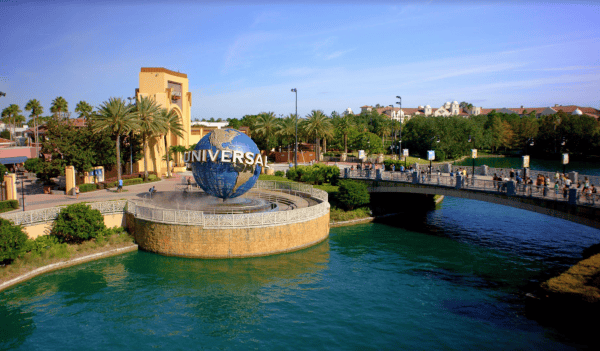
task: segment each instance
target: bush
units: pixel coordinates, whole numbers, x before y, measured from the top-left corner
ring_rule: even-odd
[[[29,172],[36,173],[41,172],[42,168],[42,163],[43,161],[39,158],[31,158],[26,160],[24,164],[24,168]]]
[[[22,252],[24,252],[25,245],[28,239],[26,234],[23,231],[21,226],[14,225],[13,223],[0,217],[0,262],[9,262],[20,256]]]
[[[52,235],[43,235],[38,237],[34,240],[29,239],[26,244],[24,251],[29,252],[35,256],[39,256],[48,250],[52,247],[60,244],[58,238]]]
[[[368,192],[366,184],[361,182],[357,182],[352,180],[343,180],[339,182],[339,186],[338,193],[336,197],[340,204],[345,208],[352,211],[355,207],[366,205],[370,202],[370,196]]]
[[[311,166],[298,166],[297,170],[294,168],[289,169],[287,173],[287,178],[291,180],[305,182],[311,184],[321,184],[325,182],[334,185],[336,185],[339,178],[340,172],[339,168],[336,166],[329,166],[318,164]]]
[[[156,174],[149,174],[149,178],[148,176],[149,181],[154,181],[159,180]]]
[[[13,209],[17,209],[19,208],[19,204],[17,200],[6,200],[4,201],[0,201],[0,212],[5,212]]]
[[[5,165],[0,163],[0,182],[4,181],[4,178],[3,178],[6,172],[8,172],[8,169],[4,166]]]
[[[98,185],[96,184],[80,184],[79,186],[78,184],[81,193],[97,190],[98,189]]]
[[[106,228],[102,214],[97,210],[92,210],[88,205],[82,204],[74,204],[62,209],[52,227],[51,234],[56,236],[63,242],[73,242],[80,243],[86,240],[97,237]]]
[[[285,172],[281,171],[276,171],[274,175],[279,177],[283,177],[285,176]]]

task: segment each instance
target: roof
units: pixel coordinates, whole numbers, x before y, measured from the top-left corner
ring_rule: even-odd
[[[24,163],[28,158],[25,156],[21,156],[17,157],[12,157],[4,158],[0,158],[0,163],[3,164],[13,164]]]
[[[187,78],[187,74],[182,73],[173,71],[160,67],[142,67],[140,72],[159,73],[164,73],[183,78]]]

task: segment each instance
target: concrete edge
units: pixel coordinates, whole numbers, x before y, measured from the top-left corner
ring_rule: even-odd
[[[0,284],[0,292],[15,285],[33,278],[39,275],[53,271],[99,259],[139,250],[137,244],[133,244],[128,246],[97,253],[55,263],[37,268],[33,270],[8,281],[4,282]]]

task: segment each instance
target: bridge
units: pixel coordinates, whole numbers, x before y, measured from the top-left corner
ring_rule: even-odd
[[[579,189],[572,187],[565,191],[561,189],[557,192],[551,187],[520,184],[511,179],[495,180],[488,176],[464,177],[460,175],[453,176],[439,172],[433,174],[424,172],[397,172],[344,169],[343,178],[366,182],[370,193],[402,193],[449,196],[488,202],[512,207],[556,217],[600,229],[600,197],[597,193],[593,194],[585,194]]]

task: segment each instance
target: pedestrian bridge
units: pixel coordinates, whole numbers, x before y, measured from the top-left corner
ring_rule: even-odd
[[[465,178],[461,176],[451,176],[447,174],[432,174],[413,172],[397,172],[354,170],[346,169],[343,174],[344,178],[366,182],[370,193],[403,193],[450,196],[493,203],[517,208],[556,217],[600,229],[600,198],[598,194],[582,194],[581,190],[573,188],[556,192],[553,188],[549,187],[518,184],[513,180],[494,181],[491,177],[479,176]]]

